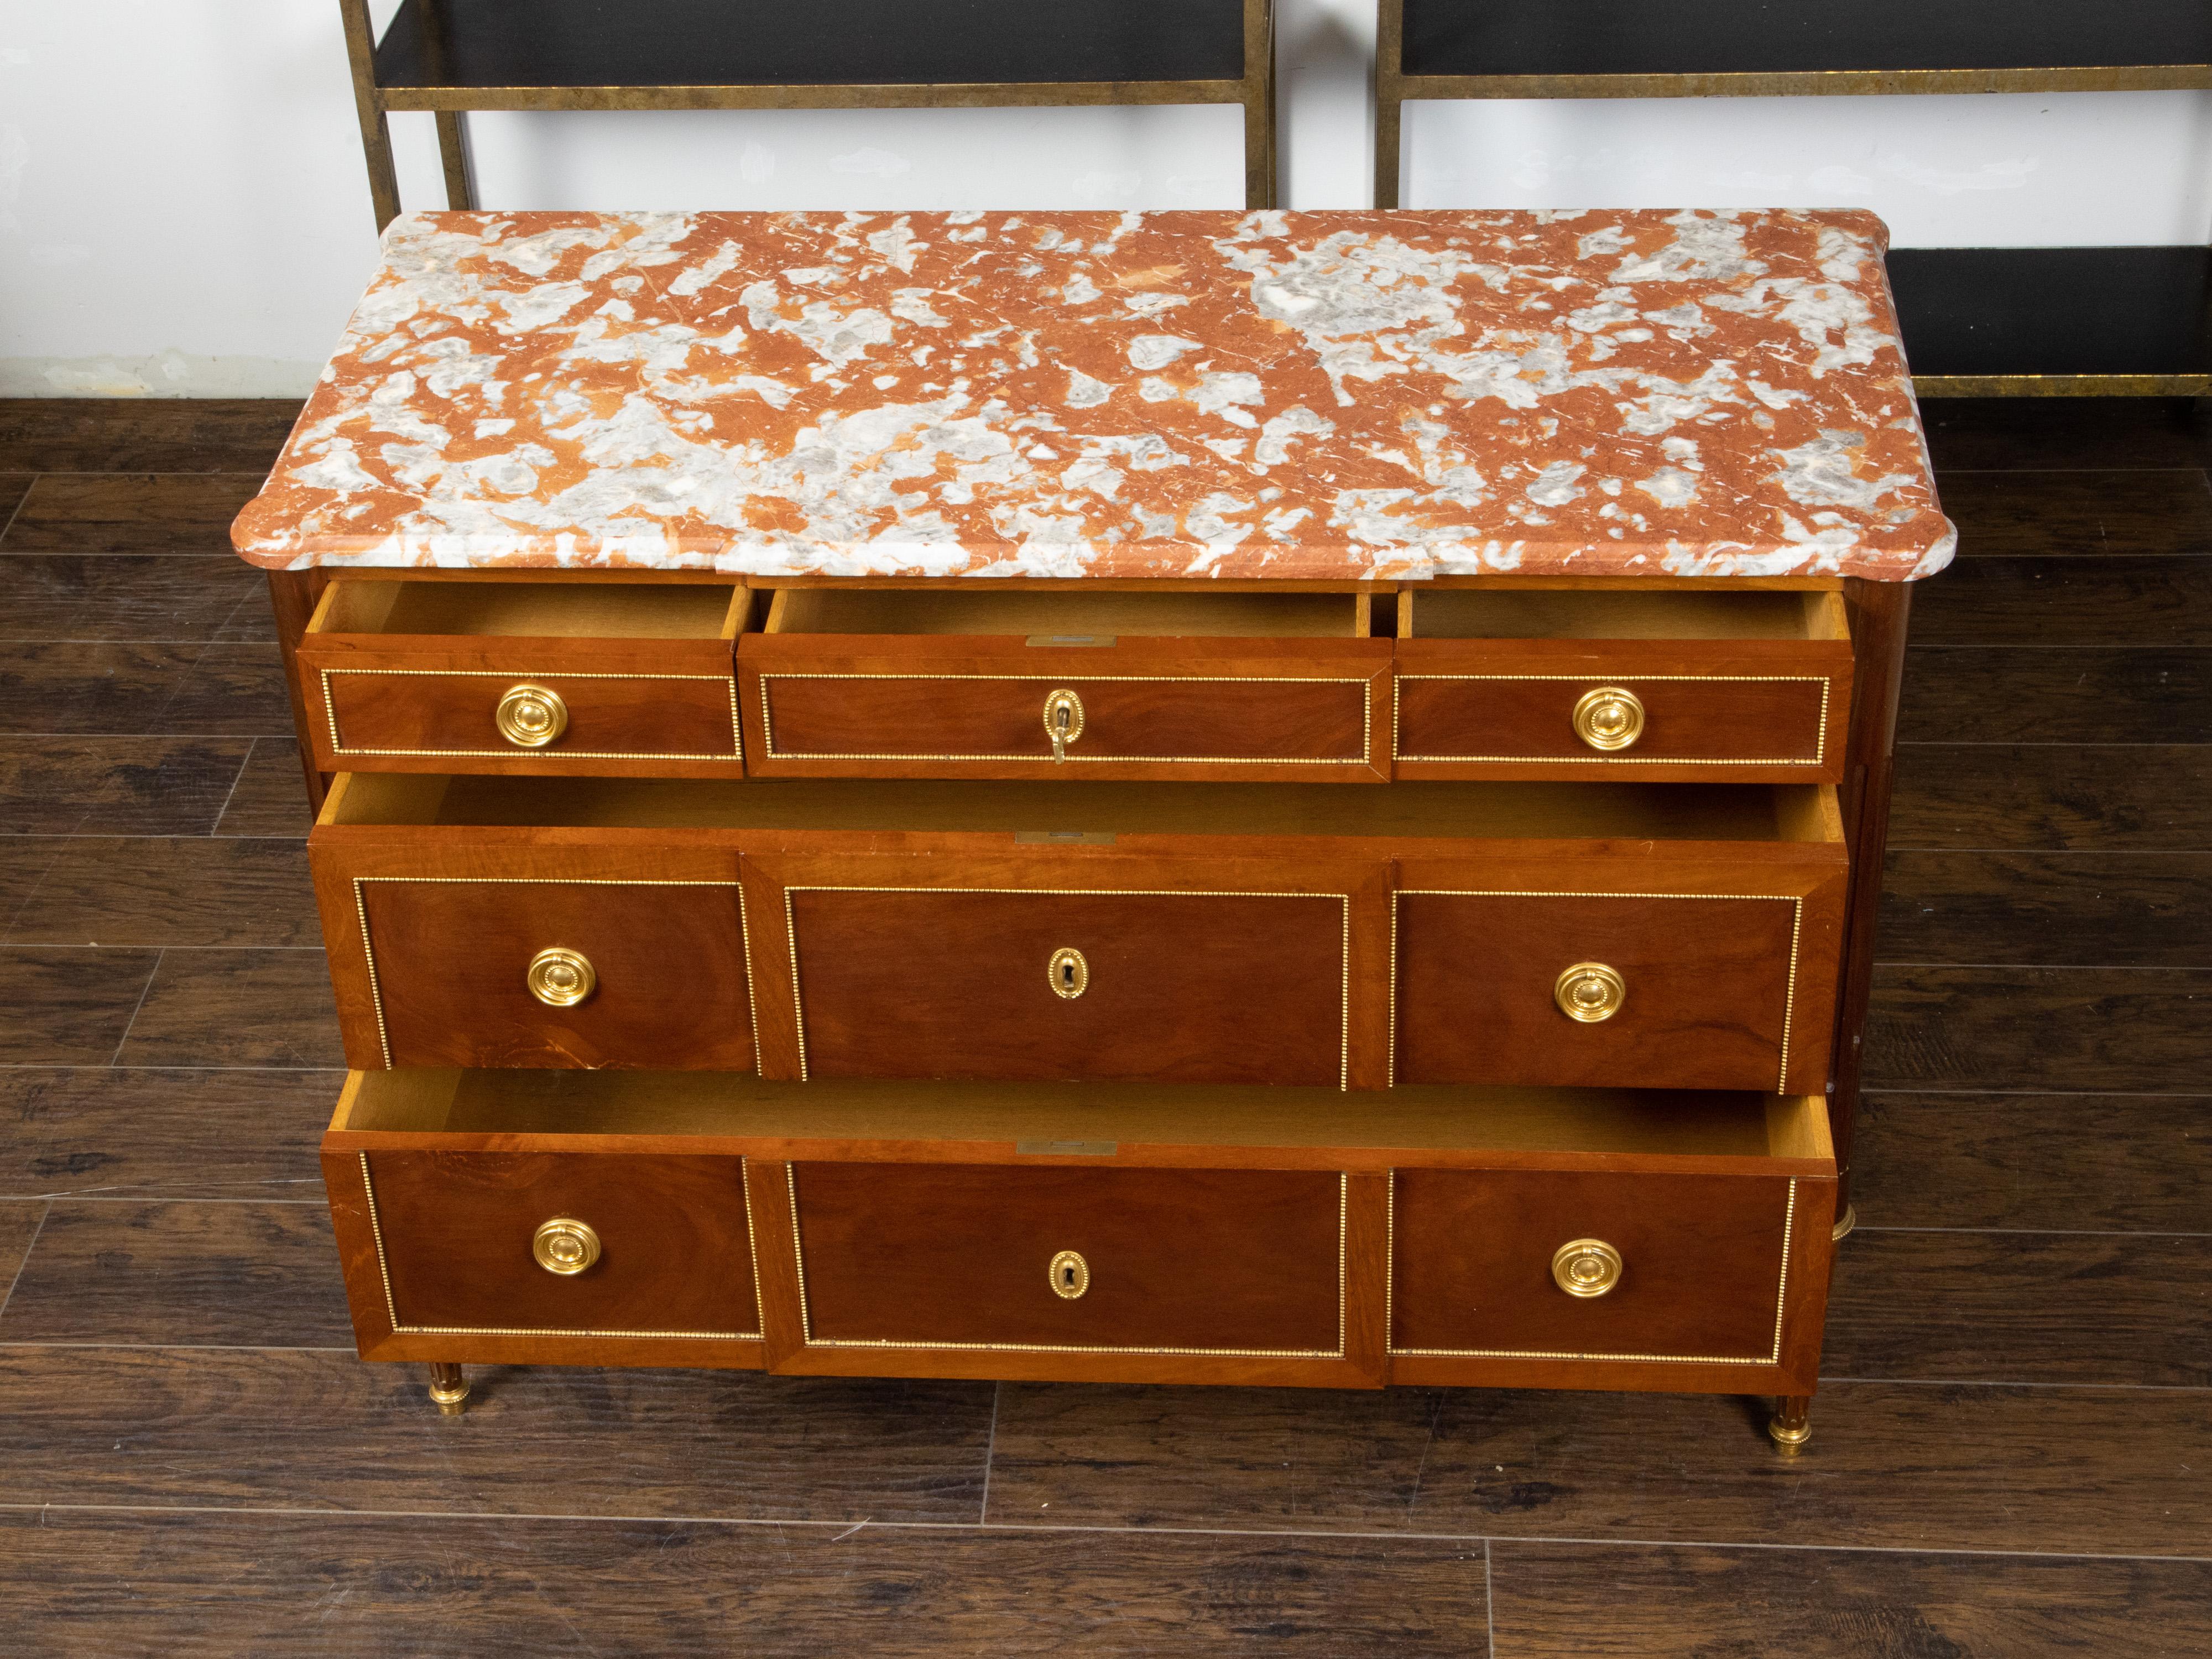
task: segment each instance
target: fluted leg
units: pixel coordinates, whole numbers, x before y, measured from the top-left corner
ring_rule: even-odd
[[[433,1362],[430,1365],[429,1396],[442,1415],[456,1416],[463,1413],[471,1387],[464,1377],[461,1365],[457,1363]]]
[[[1769,1424],[1769,1433],[1775,1442],[1786,1450],[1794,1451],[1805,1444],[1810,1437],[1809,1413],[1812,1400],[1810,1396],[1783,1396],[1777,1399],[1776,1410]]]

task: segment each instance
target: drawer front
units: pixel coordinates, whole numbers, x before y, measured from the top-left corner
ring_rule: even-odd
[[[1570,654],[1474,649],[1462,642],[1401,641],[1393,723],[1394,763],[1401,777],[1619,778],[1655,781],[1812,782],[1840,780],[1850,702],[1850,657],[1847,643],[1814,641],[1765,659],[1699,658],[1694,647],[1660,653],[1630,643]]]
[[[760,1340],[761,1327],[752,1234],[741,1157],[379,1151],[356,1152],[381,1281],[372,1289],[394,1336],[462,1334]]]
[[[1391,1347],[1397,1355],[1489,1360],[1636,1360],[1756,1366],[1784,1364],[1784,1310],[1788,1303],[1799,1182],[1789,1177],[1401,1169],[1393,1177]]]
[[[1345,1085],[1348,1057],[1350,893],[1078,891],[805,886],[785,888],[787,935],[797,999],[801,1076]]]
[[[1336,1172],[1042,1169],[810,1163],[787,1166],[801,1280],[803,1334],[807,1346],[1211,1355],[1334,1358],[1345,1354],[1345,1182]]]
[[[349,1023],[348,1049],[356,1066],[634,1067],[753,1070],[754,1049],[742,892],[736,882],[354,876],[350,878],[375,1029],[363,1032]]]
[[[1789,896],[1405,890],[1395,896],[1394,1081],[1818,1091],[1827,1057],[1813,997],[1800,1009],[1799,986],[1835,970],[1832,927],[1808,928],[1808,900]]]
[[[1391,649],[1387,640],[1132,641],[1080,648],[1030,647],[1018,640],[911,639],[890,653],[880,643],[842,636],[747,635],[738,653],[753,770],[769,775],[1054,779],[1217,778],[1228,781],[1385,781],[1389,774],[1382,738]]]
[[[713,647],[688,672],[671,658],[702,657],[697,645],[670,641],[654,672],[576,671],[577,641],[501,659],[497,650],[466,653],[482,667],[422,666],[420,658],[303,646],[301,655],[318,762],[328,769],[734,776],[742,771],[735,680],[727,665],[727,647]]]
[[[775,772],[778,762],[867,763],[894,776],[943,768],[1031,777],[1067,768],[1074,775],[1104,775],[1140,766],[1170,769],[1285,767],[1318,781],[1330,769],[1370,770],[1369,686],[1365,679],[1128,678],[763,674],[759,677],[762,720],[761,771]],[[1055,757],[1048,724],[1060,705],[1052,700],[1071,691],[1075,697],[1066,726],[1080,731]]]

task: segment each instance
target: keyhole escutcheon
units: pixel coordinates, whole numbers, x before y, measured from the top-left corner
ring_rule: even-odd
[[[1044,702],[1042,713],[1043,726],[1052,744],[1055,764],[1065,763],[1067,758],[1066,749],[1082,735],[1085,721],[1084,706],[1079,695],[1073,689],[1059,688],[1049,692]]]
[[[1075,1250],[1061,1250],[1051,1258],[1048,1271],[1048,1279],[1054,1294],[1064,1299],[1078,1299],[1085,1294],[1090,1285],[1090,1270],[1085,1257]]]
[[[1087,961],[1082,951],[1073,947],[1064,947],[1054,951],[1048,960],[1048,980],[1054,994],[1064,1000],[1073,1000],[1083,995],[1088,986],[1089,974]]]

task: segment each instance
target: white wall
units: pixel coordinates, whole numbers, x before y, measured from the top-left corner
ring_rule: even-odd
[[[374,258],[373,229],[336,0],[0,0],[0,395],[297,395],[306,391]],[[1407,112],[1409,205],[1853,205],[1884,214],[1901,246],[2198,242],[2212,235],[2212,94],[1416,106]],[[480,191],[495,206],[673,207],[1236,206],[1242,179],[1239,112],[1222,106],[1139,110],[794,112],[473,117]],[[1285,181],[1291,206],[1364,205],[1369,199],[1370,0],[1279,0]],[[394,117],[406,201],[442,204],[429,116]]]

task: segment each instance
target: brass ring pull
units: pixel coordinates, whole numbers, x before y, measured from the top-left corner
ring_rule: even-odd
[[[537,749],[550,746],[564,733],[569,719],[564,699],[553,689],[523,682],[507,690],[495,708],[495,722],[502,737],[519,748]]]
[[[1072,1250],[1062,1250],[1052,1256],[1048,1271],[1049,1282],[1055,1295],[1068,1300],[1079,1299],[1086,1292],[1090,1284],[1090,1271],[1084,1255]]]
[[[552,1008],[573,1006],[590,998],[596,987],[596,973],[590,961],[582,953],[556,945],[542,951],[532,958],[526,973],[526,983],[532,995]]]
[[[1561,972],[1554,986],[1554,1000],[1560,1011],[1577,1022],[1593,1024],[1608,1019],[1620,1011],[1625,1000],[1625,981],[1616,970],[1602,963],[1587,962],[1572,965]]]
[[[558,1276],[574,1276],[587,1271],[599,1258],[603,1251],[599,1237],[588,1224],[569,1218],[554,1218],[540,1224],[532,1238],[532,1255],[540,1267]]]
[[[1592,1298],[1606,1295],[1618,1285],[1624,1267],[1623,1258],[1616,1249],[1602,1240],[1586,1238],[1568,1242],[1555,1252],[1552,1263],[1553,1275],[1560,1290],[1577,1298]]]
[[[1583,693],[1574,706],[1571,720],[1577,735],[1590,748],[1606,752],[1625,750],[1635,744],[1643,732],[1645,717],[1644,707],[1632,691],[1619,686],[1601,686]]]
[[[1053,690],[1045,699],[1042,713],[1043,724],[1053,747],[1055,764],[1065,763],[1066,757],[1066,749],[1081,736],[1085,724],[1085,708],[1079,696],[1073,690],[1064,688]]]
[[[1048,960],[1048,980],[1055,994],[1064,1000],[1073,1000],[1083,995],[1088,986],[1088,964],[1083,952],[1073,947],[1064,947],[1054,951]]]

